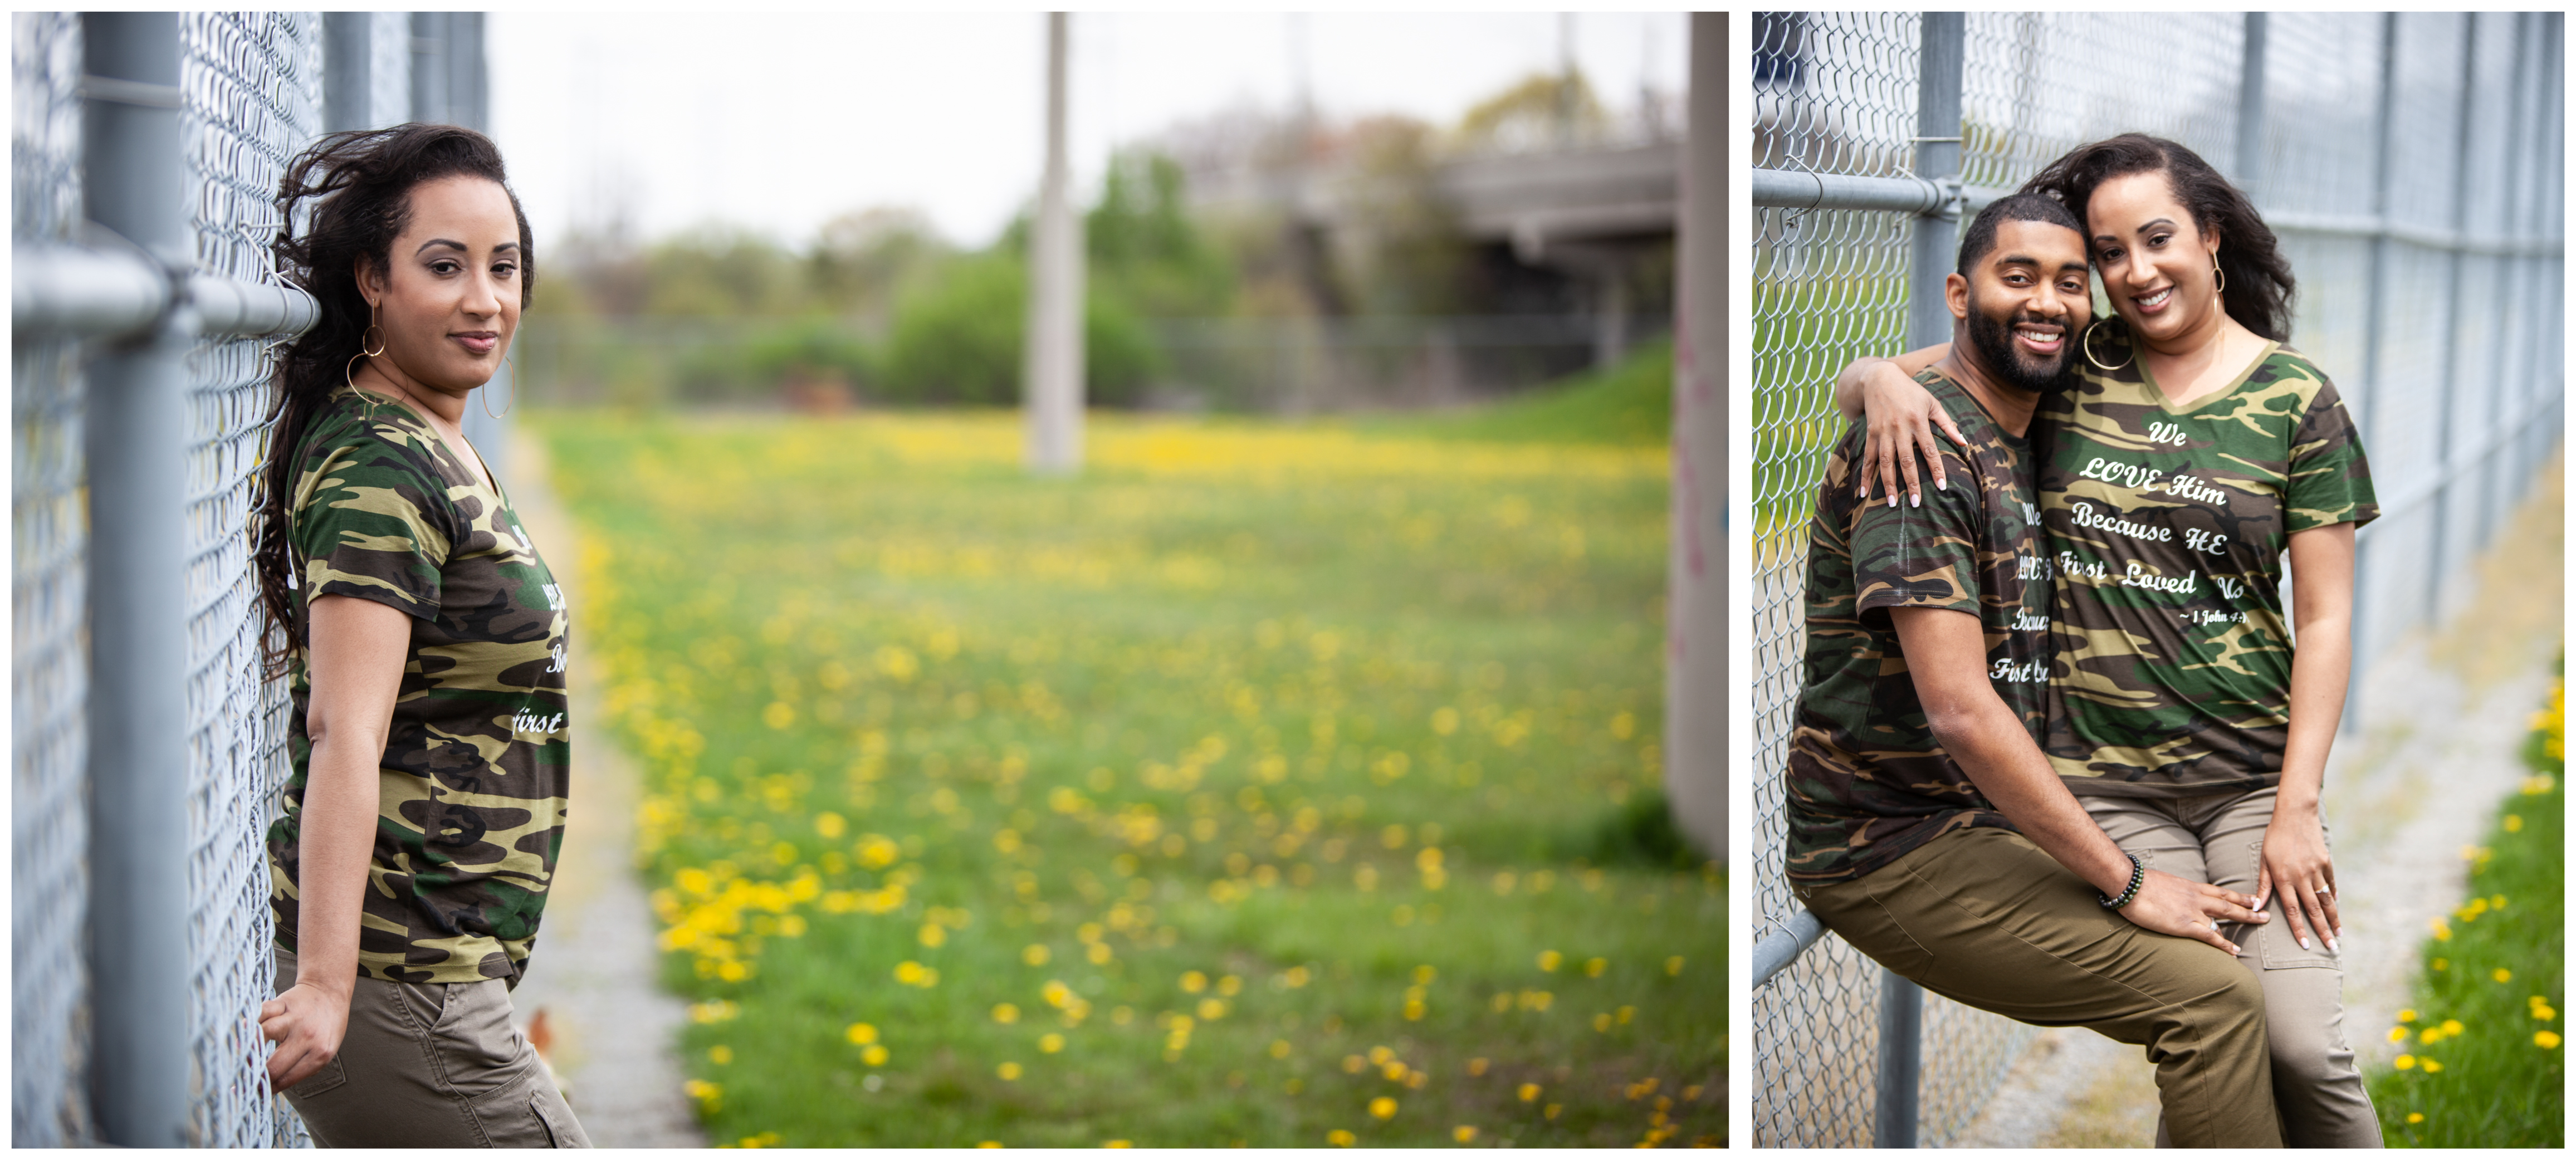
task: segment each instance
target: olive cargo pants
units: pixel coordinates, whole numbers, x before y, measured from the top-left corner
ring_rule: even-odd
[[[2262,989],[2249,971],[2207,943],[2148,932],[2098,904],[2097,892],[2018,833],[1977,827],[1947,835],[1858,880],[1797,890],[1804,903],[1836,934],[1891,971],[1958,1002],[2039,1026],[2085,1026],[2121,1042],[2143,1045],[2155,1066],[2165,1122],[2176,1145],[2279,1147],[2282,1137],[2273,1098]]]
[[[2284,910],[2288,897],[2276,890],[2269,924],[2223,924],[2222,933],[2241,948],[2239,963],[2257,979],[2263,991],[2275,1099],[2286,1147],[2378,1148],[2384,1146],[2379,1122],[2343,1030],[2342,976],[2338,953],[2313,936],[2307,949],[2299,946]],[[2123,849],[2154,869],[2250,895],[2255,892],[2263,839],[2273,814],[2277,791],[2267,790],[2171,799],[2078,796],[2098,825]]]
[[[590,1142],[528,1043],[512,1024],[507,983],[399,984],[361,977],[353,990],[347,1030],[335,1059],[284,1093],[319,1147],[588,1148]],[[278,950],[274,993],[281,993],[295,982],[295,956]]]

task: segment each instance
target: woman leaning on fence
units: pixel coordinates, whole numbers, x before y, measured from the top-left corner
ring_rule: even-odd
[[[2184,145],[2126,133],[2070,150],[2023,187],[2059,198],[2083,219],[2092,262],[2114,314],[2091,324],[2064,388],[2044,395],[2032,429],[2054,590],[2047,754],[2065,783],[2114,842],[2155,868],[2257,897],[2257,911],[2278,903],[2284,921],[2225,930],[2263,987],[2281,1134],[2290,1147],[2380,1147],[2381,1132],[2343,1029],[2340,905],[2320,795],[2350,673],[2355,530],[2379,514],[2357,431],[2327,375],[2287,343],[2294,279],[2271,231],[2245,196]],[[1942,487],[1932,426],[1959,437],[1939,405],[1907,375],[1947,353],[1946,345],[1890,360],[1864,359],[1844,372],[1837,398],[1870,423],[1861,490],[1880,485],[1891,502],[1919,502],[1925,473]]]
[[[279,191],[278,265],[319,300],[320,321],[282,356],[255,548],[264,608],[286,643],[269,664],[287,675],[293,706],[284,815],[268,834],[277,934],[277,997],[260,1008],[271,1076],[322,1146],[588,1146],[583,1131],[512,1021],[508,991],[524,972],[562,837],[568,785],[564,605],[552,575],[459,425],[472,394],[500,369],[533,285],[532,238],[493,143],[458,126],[411,124],[327,136],[292,163]]]

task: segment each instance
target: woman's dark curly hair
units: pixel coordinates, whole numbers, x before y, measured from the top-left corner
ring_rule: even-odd
[[[260,508],[254,524],[253,556],[264,610],[275,632],[267,635],[263,661],[272,675],[282,672],[301,633],[289,531],[301,442],[312,418],[347,380],[351,361],[360,355],[372,312],[358,285],[357,270],[362,258],[379,270],[389,269],[391,244],[409,224],[412,190],[425,183],[455,176],[486,177],[508,193],[519,233],[521,308],[531,302],[536,279],[533,240],[527,217],[508,187],[502,156],[491,140],[474,130],[446,124],[411,123],[384,129],[327,134],[290,163],[274,201],[282,224],[271,247],[278,271],[319,303],[319,321],[284,350],[278,361]]]
[[[2279,252],[2277,238],[2246,197],[2197,154],[2179,143],[2143,134],[2128,133],[2076,147],[2026,182],[2021,191],[2054,195],[2080,215],[2086,215],[2093,192],[2110,179],[2139,173],[2162,172],[2201,232],[2215,232],[2222,241],[2217,261],[2225,276],[2222,297],[2225,310],[2248,329],[2269,340],[2287,341],[2296,287],[2290,268]]]

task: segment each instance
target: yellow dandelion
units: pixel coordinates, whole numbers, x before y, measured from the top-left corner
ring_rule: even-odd
[[[728,1065],[734,1060],[734,1052],[728,1045],[716,1045],[709,1050],[709,1060],[716,1065]]]
[[[2519,815],[2507,814],[2503,820],[2502,828],[2509,833],[2521,832],[2523,826],[2523,820]]]
[[[877,1042],[879,1035],[878,1029],[871,1024],[860,1022],[849,1025],[845,1033],[847,1039],[851,1044],[863,1046]]]
[[[1063,1035],[1056,1033],[1049,1033],[1040,1037],[1038,1043],[1040,1050],[1044,1053],[1051,1054],[1059,1052],[1064,1048],[1066,1040]]]
[[[1285,1039],[1274,1040],[1268,1049],[1269,1053],[1273,1058],[1284,1059],[1292,1052],[1292,1045]]]
[[[1665,961],[1665,968],[1668,975],[1676,977],[1680,974],[1685,963],[1685,957],[1678,955],[1668,957]]]
[[[1518,1098],[1523,1102],[1535,1102],[1539,1097],[1542,1091],[1541,1086],[1535,1083],[1524,1082],[1517,1090]]]
[[[2390,1028],[2387,1038],[2390,1042],[2395,1043],[2402,1042],[2408,1037],[2409,1031],[2406,1027],[2399,1026]]]
[[[2439,1026],[2446,1037],[2456,1037],[2464,1031],[2464,1025],[2456,1019],[2447,1019]]]
[[[1023,950],[1021,958],[1029,966],[1043,966],[1051,959],[1051,951],[1045,944],[1031,944]]]
[[[1563,956],[1555,950],[1545,950],[1537,957],[1537,966],[1544,972],[1554,972],[1563,961]]]
[[[889,1053],[886,1047],[880,1044],[867,1046],[862,1053],[862,1059],[865,1064],[872,1067],[882,1066],[889,1060]]]
[[[2535,1044],[2544,1049],[2554,1049],[2560,1045],[2562,1041],[2560,1034],[2544,1030],[2535,1033],[2533,1039]]]
[[[978,1143],[976,1147],[980,1149],[1000,1149],[1005,1146],[999,1141],[987,1140]]]
[[[2498,967],[2492,973],[2492,978],[2499,983],[2511,982],[2512,974],[2509,968]]]
[[[1595,957],[1587,961],[1584,965],[1585,974],[1589,977],[1599,977],[1605,972],[1609,964],[1605,958]]]
[[[1342,1129],[1334,1129],[1327,1134],[1327,1141],[1331,1146],[1345,1148],[1352,1147],[1356,1141],[1356,1137],[1352,1132]]]
[[[2412,1008],[2400,1010],[2397,1014],[2398,1021],[2402,1023],[2413,1023],[2418,1017],[2418,1013]]]
[[[997,1067],[997,1074],[1003,1081],[1014,1082],[1023,1076],[1024,1069],[1019,1063],[1006,1061]]]
[[[1208,977],[1200,971],[1193,970],[1185,973],[1181,978],[1179,984],[1182,990],[1188,993],[1197,994],[1205,990],[1208,984]]]
[[[2408,1070],[2414,1068],[2417,1062],[2416,1057],[2411,1054],[2401,1054],[2393,1062],[2393,1066],[2398,1070]]]
[[[1486,1074],[1490,1066],[1490,1060],[1484,1057],[1477,1057],[1469,1060],[1467,1067],[1470,1076],[1480,1077]]]
[[[992,1010],[992,1017],[997,1023],[1008,1024],[1016,1023],[1020,1016],[1020,1011],[1015,1004],[1005,1002],[996,1005]]]
[[[1381,1096],[1370,1101],[1368,1111],[1374,1117],[1380,1120],[1390,1120],[1398,1111],[1398,1102],[1391,1097]]]
[[[2426,1057],[2420,1060],[2421,1068],[2427,1073],[2439,1073],[2442,1069],[2442,1065],[2436,1060]]]
[[[1344,1071],[1351,1074],[1357,1074],[1367,1069],[1368,1063],[1363,1057],[1355,1054],[1345,1056],[1341,1064]]]
[[[1459,1125],[1452,1130],[1452,1137],[1457,1143],[1464,1144],[1470,1143],[1475,1140],[1478,1134],[1478,1129],[1469,1125]]]
[[[1103,1147],[1114,1149],[1127,1149],[1133,1147],[1132,1141],[1124,1139],[1114,1139],[1105,1142]]]

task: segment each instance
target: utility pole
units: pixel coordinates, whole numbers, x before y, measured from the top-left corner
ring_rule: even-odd
[[[1729,315],[1729,62],[1727,13],[1692,14],[1682,180],[1683,215],[1676,247],[1680,279],[1674,395],[1670,555],[1668,573],[1664,782],[1676,823],[1711,858],[1723,865],[1728,853],[1727,729],[1729,708],[1728,669],[1727,391]]]
[[[1027,326],[1023,391],[1027,428],[1025,459],[1030,470],[1042,474],[1071,474],[1081,466],[1083,426],[1083,253],[1081,225],[1070,204],[1067,159],[1067,14],[1049,13],[1045,168],[1030,246],[1030,297]]]

